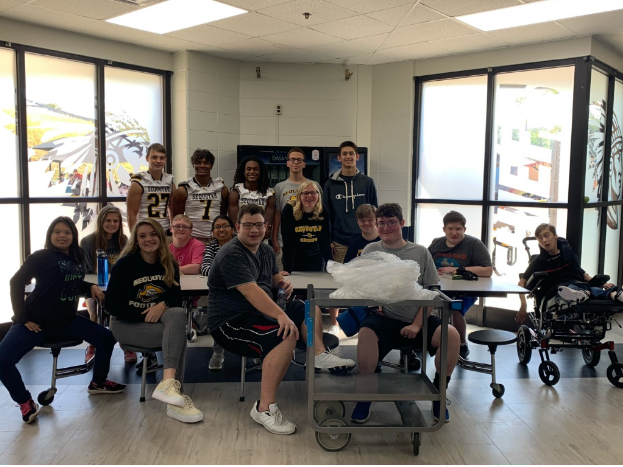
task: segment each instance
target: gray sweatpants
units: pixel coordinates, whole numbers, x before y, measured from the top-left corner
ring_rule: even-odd
[[[138,323],[121,320],[113,317],[111,323],[111,330],[116,340],[121,344],[133,345],[138,347],[151,348],[162,347],[164,359],[163,365],[164,369],[176,368],[176,380],[183,382],[187,344],[186,331],[186,313],[184,308],[168,308],[157,323]]]

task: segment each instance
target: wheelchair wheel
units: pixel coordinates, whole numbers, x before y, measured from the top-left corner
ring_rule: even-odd
[[[351,440],[351,433],[330,434],[317,432],[315,434],[317,443],[325,450],[331,452],[336,452],[345,448]],[[346,422],[342,419],[334,418],[323,421],[320,425],[324,427],[340,427],[347,426]]]
[[[315,404],[314,409],[314,418],[317,422],[321,422],[327,419],[339,417],[344,417],[346,412],[344,403],[340,401],[320,401]]]
[[[526,365],[530,362],[532,354],[532,348],[530,344],[531,339],[531,335],[530,330],[527,326],[523,325],[518,329],[517,340],[517,350],[518,358],[520,363]]]
[[[495,398],[500,398],[504,395],[505,391],[505,388],[503,384],[499,384],[493,385],[492,383],[491,387],[492,389],[492,393]]]
[[[421,435],[418,431],[417,433],[412,433],[411,435],[411,439],[413,450],[413,452],[414,456],[418,456],[421,443]]]
[[[38,395],[37,399],[40,405],[45,406],[47,406],[53,402],[57,389],[55,388],[50,388],[47,390],[43,391]]]
[[[556,364],[548,360],[540,363],[538,370],[540,378],[543,382],[545,384],[549,386],[553,386],[559,381],[560,377],[560,372]]]
[[[598,365],[600,360],[601,353],[600,351],[596,351],[592,348],[582,348],[582,355],[586,365],[592,368]]]
[[[607,375],[608,379],[615,387],[619,388],[623,388],[623,363],[612,363],[607,369]]]

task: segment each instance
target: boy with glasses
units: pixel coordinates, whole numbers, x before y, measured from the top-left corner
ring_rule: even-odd
[[[296,425],[285,418],[276,404],[276,392],[289,366],[296,343],[300,339],[306,342],[307,330],[305,323],[305,304],[297,299],[287,304],[284,311],[273,301],[273,290],[283,288],[288,298],[293,290],[292,284],[283,278],[277,267],[273,250],[262,241],[266,232],[266,221],[263,208],[254,204],[247,204],[239,208],[236,226],[239,235],[220,248],[209,271],[208,284],[210,291],[208,322],[213,338],[225,349],[239,355],[259,357],[263,361],[260,400],[254,402],[251,412],[252,419],[274,434],[292,434],[296,429]],[[337,357],[324,349],[321,326],[316,326],[315,368],[351,370],[355,365],[354,361]],[[320,322],[320,310],[316,308],[316,319]]]
[[[272,234],[272,245],[275,252],[278,266],[281,271],[283,271],[282,256],[283,240],[280,228],[283,209],[289,201],[296,201],[299,187],[307,179],[303,174],[303,170],[306,166],[305,155],[302,149],[295,147],[288,151],[287,158],[287,166],[289,170],[289,178],[286,180],[275,185],[274,189],[275,199],[275,209]],[[319,184],[318,191],[322,193]]]
[[[440,382],[438,349],[441,341],[441,322],[439,318],[430,314],[424,309],[386,305],[363,320],[358,336],[357,355],[360,374],[374,374],[378,361],[384,358],[392,349],[402,347],[423,348],[423,339],[427,339],[427,348],[430,355],[434,357],[436,371],[433,383],[438,390],[441,384],[448,384],[453,370],[458,360],[460,339],[457,331],[453,326],[448,326],[447,365],[447,381]],[[363,249],[362,256],[376,251],[380,251],[392,254],[404,260],[415,260],[420,268],[419,285],[430,286],[438,283],[437,269],[429,252],[425,247],[404,240],[402,236],[402,228],[405,222],[403,218],[401,207],[396,203],[382,204],[376,211],[378,232],[382,241],[370,244]],[[350,419],[356,423],[365,423],[370,416],[371,402],[358,402]],[[440,402],[433,402],[432,409],[433,416],[437,421],[440,417]],[[427,316],[427,336],[423,336],[421,332],[424,316]],[[446,408],[445,421],[449,421],[449,413]]]

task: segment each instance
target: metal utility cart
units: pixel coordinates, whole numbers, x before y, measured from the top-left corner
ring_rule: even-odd
[[[321,447],[328,451],[341,451],[350,441],[352,433],[411,433],[411,437],[414,455],[418,455],[421,442],[421,433],[435,431],[443,426],[446,407],[446,391],[444,383],[438,392],[426,374],[426,358],[423,358],[421,374],[381,374],[351,374],[343,375],[320,373],[316,374],[314,368],[314,351],[307,351],[308,419],[316,433],[316,440]],[[402,425],[366,425],[352,424],[346,417],[346,411],[343,401],[394,402],[402,420]],[[384,306],[372,300],[338,299],[329,298],[330,290],[317,290],[310,284],[307,289],[306,314],[307,334],[307,346],[314,349],[314,339],[315,313],[311,312],[315,307]],[[396,303],[401,306],[426,307],[438,308],[441,320],[440,381],[446,381],[448,322],[451,301],[440,298],[435,300],[413,300]],[[433,425],[428,425],[415,401],[439,401],[441,418]],[[427,334],[427,320],[424,318],[422,332]],[[427,351],[427,340],[423,339],[423,356]]]

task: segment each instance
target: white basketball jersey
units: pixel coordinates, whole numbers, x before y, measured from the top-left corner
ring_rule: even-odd
[[[207,186],[202,186],[194,177],[182,183],[178,186],[186,188],[187,198],[185,208],[185,214],[193,221],[193,229],[192,234],[194,237],[207,238],[212,238],[212,223],[214,218],[220,214],[222,203],[222,190],[225,185],[223,178],[212,178]]]
[[[146,218],[152,218],[159,222],[165,231],[170,228],[168,206],[172,192],[173,179],[173,175],[164,173],[162,175],[161,180],[154,180],[149,172],[141,172],[131,176],[131,182],[140,184],[143,189],[143,192],[137,216],[137,221]]]
[[[274,190],[269,187],[265,195],[263,195],[258,191],[251,191],[245,188],[243,183],[239,183],[234,185],[234,189],[239,193],[239,199],[238,206],[241,207],[247,204],[255,204],[260,206],[266,209],[267,202],[268,198],[274,195]]]

